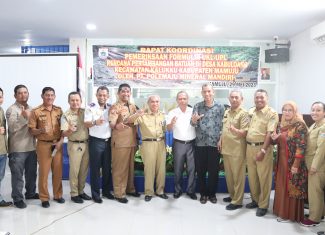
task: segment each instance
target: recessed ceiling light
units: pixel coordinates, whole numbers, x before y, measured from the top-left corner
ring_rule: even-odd
[[[25,45],[29,45],[31,42],[31,40],[27,38],[26,38],[22,40]]]
[[[90,23],[86,25],[86,28],[89,30],[96,30],[97,26],[94,24]]]
[[[204,31],[208,32],[211,33],[209,32],[214,32],[218,30],[219,28],[212,24],[209,24],[204,27]]]

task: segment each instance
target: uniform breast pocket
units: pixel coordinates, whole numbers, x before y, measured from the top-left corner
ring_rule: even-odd
[[[259,130],[265,132],[266,132],[267,128],[267,121],[263,119],[259,120],[256,122],[256,123],[258,127]]]

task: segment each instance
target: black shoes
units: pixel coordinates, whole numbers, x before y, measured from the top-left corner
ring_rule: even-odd
[[[162,194],[154,194],[157,196],[163,199],[168,199],[168,196],[164,193]]]
[[[103,201],[100,197],[96,198],[97,197],[94,197],[92,198],[95,203],[102,203]]]
[[[124,203],[128,203],[128,199],[126,198],[115,198],[118,202],[126,204]]]
[[[259,208],[258,208],[256,212],[256,216],[261,217],[265,215],[266,215],[267,211],[267,209]]]
[[[145,197],[145,201],[147,202],[151,201],[152,197],[153,196],[147,195]]]
[[[182,195],[182,192],[176,192],[178,193],[174,193],[173,196],[176,200],[177,199]]]
[[[4,200],[3,199],[0,203],[0,207],[7,207],[12,206],[13,203],[11,202],[7,202]]]
[[[102,196],[108,199],[113,200],[116,198],[110,193],[106,193],[104,194],[103,192]]]
[[[70,198],[72,199],[71,200],[76,203],[80,203],[79,204],[83,203],[83,199],[79,196],[74,196]]]
[[[206,204],[207,202],[207,197],[205,196],[201,196],[200,199],[200,203],[202,204]]]
[[[239,205],[231,204],[230,202],[230,204],[226,206],[226,210],[235,210],[243,207],[241,206],[243,205]]]
[[[141,194],[135,191],[136,192],[132,192],[126,193],[126,194],[133,197],[140,197],[141,195]]]
[[[35,199],[39,199],[39,195],[40,194],[36,193],[32,196],[26,196],[25,194],[25,198],[26,200]]]
[[[216,196],[210,196],[209,199],[210,202],[214,204],[218,203],[217,202],[217,200]]]
[[[232,199],[231,197],[225,197],[224,199],[223,197],[223,202],[225,202],[229,203],[233,200]]]
[[[62,198],[54,199],[54,201],[56,201],[58,203],[62,204],[65,203],[65,199],[61,197]]]
[[[49,208],[50,207],[50,203],[47,201],[43,201],[41,205],[42,205],[43,208]]]
[[[26,208],[27,206],[23,200],[19,200],[21,201],[14,202],[14,204],[17,208],[22,209]]]
[[[249,209],[253,209],[258,207],[258,204],[254,201],[253,201],[245,206],[247,207],[245,208]]]
[[[187,193],[187,197],[188,196],[193,200],[197,200],[197,197],[195,193]]]
[[[92,198],[85,193],[83,193],[79,195],[80,198],[84,200],[91,200]]]

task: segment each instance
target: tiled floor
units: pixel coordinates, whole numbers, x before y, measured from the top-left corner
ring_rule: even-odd
[[[234,211],[225,211],[226,203],[222,202],[222,198],[226,196],[225,194],[217,194],[218,200],[217,204],[208,203],[203,205],[184,196],[177,200],[173,199],[171,194],[169,199],[165,200],[155,197],[148,203],[144,201],[143,194],[140,199],[131,197],[128,204],[121,204],[115,201],[104,199],[103,204],[96,204],[92,202],[86,202],[82,204],[75,204],[70,201],[68,181],[64,181],[64,196],[66,203],[62,205],[50,200],[50,209],[41,208],[39,200],[31,200],[27,201],[28,208],[22,210],[14,207],[6,208],[0,208],[0,231],[5,231],[15,235],[33,234],[42,235],[73,235],[106,234],[129,235],[144,235],[148,234],[163,235],[192,235],[196,234],[215,235],[219,234],[230,235],[273,235],[314,234],[318,231],[325,230],[325,221],[319,227],[313,228],[306,228],[301,226],[296,223],[278,223],[275,216],[270,211],[265,217],[261,218],[255,216],[255,210],[241,209]],[[1,187],[2,194],[6,199],[10,199],[11,188],[10,183],[10,171],[7,170],[5,178]],[[244,203],[247,204],[250,200],[246,193]],[[86,192],[89,193],[89,186],[87,185]],[[272,199],[270,207],[272,209]]]

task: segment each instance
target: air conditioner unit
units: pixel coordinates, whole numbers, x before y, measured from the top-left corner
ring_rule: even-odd
[[[325,46],[325,21],[311,28],[310,33],[311,38],[313,42],[319,45]]]

